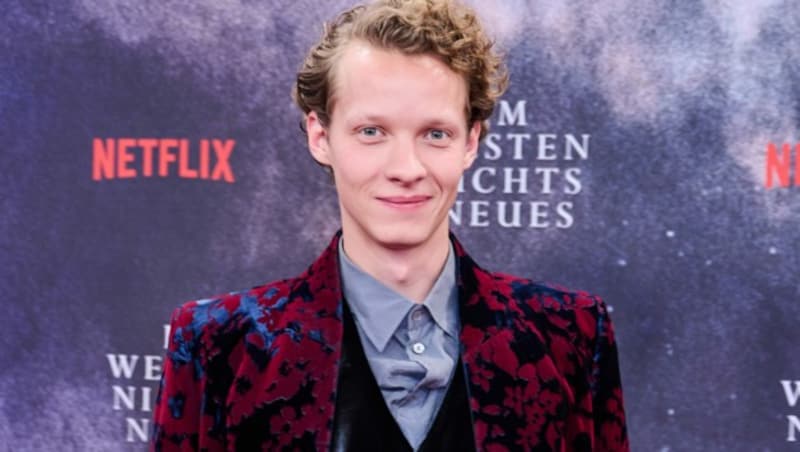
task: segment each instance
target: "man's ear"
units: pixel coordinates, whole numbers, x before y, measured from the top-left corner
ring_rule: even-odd
[[[312,111],[306,115],[305,121],[309,150],[313,158],[320,164],[327,167],[331,167],[330,156],[330,149],[328,139],[328,130],[321,122],[316,112]]]
[[[474,121],[468,133],[466,151],[464,158],[464,170],[468,169],[476,159],[479,146],[479,142],[482,125],[480,121]]]

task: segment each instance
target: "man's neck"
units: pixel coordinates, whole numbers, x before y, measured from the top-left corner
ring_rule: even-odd
[[[415,247],[403,248],[388,248],[375,243],[364,240],[359,234],[348,235],[345,229],[343,236],[345,253],[351,261],[368,274],[386,286],[416,303],[422,303],[430,291],[441,272],[447,258],[450,246],[446,228],[445,233],[437,240],[429,240]]]

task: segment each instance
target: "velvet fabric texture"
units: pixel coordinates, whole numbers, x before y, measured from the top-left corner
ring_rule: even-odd
[[[154,414],[152,450],[330,450],[332,446],[338,382],[343,344],[343,299],[340,284],[337,246],[340,232],[322,254],[301,276],[214,298],[185,303],[172,314],[169,346]],[[460,341],[476,449],[482,451],[528,450],[547,451],[625,451],[629,450],[614,333],[605,305],[598,297],[479,268],[451,233],[456,256],[461,324]]]

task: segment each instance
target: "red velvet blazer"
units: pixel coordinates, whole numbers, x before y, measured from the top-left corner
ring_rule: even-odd
[[[330,448],[343,329],[337,234],[322,255],[300,276],[208,300],[192,301],[175,310],[171,320],[171,337],[154,414],[152,450],[326,450]],[[625,451],[629,449],[613,329],[604,303],[596,297],[481,269],[468,255],[452,235],[456,253],[461,324],[461,357],[465,367],[477,451]]]

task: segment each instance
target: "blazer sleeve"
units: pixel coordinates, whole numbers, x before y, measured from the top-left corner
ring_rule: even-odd
[[[152,434],[150,446],[150,452],[210,450],[225,450],[224,435],[214,435],[220,420],[208,414],[211,397],[208,393],[208,364],[205,356],[203,343],[205,339],[203,322],[198,322],[195,312],[196,303],[189,303],[173,311],[170,322],[170,337],[166,354],[158,393],[155,403]]]
[[[591,380],[594,433],[594,451],[629,451],[629,446],[621,385],[617,346],[614,334],[614,329],[609,316],[607,307],[603,301],[598,298],[596,303],[597,311],[596,339],[593,357],[592,374]]]

